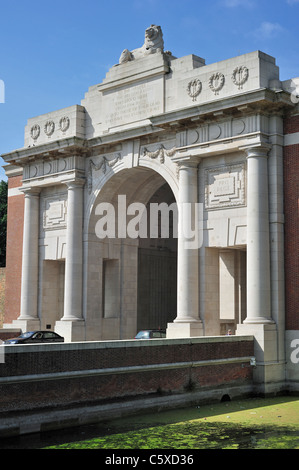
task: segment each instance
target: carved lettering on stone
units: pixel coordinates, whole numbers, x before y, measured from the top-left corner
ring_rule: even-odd
[[[246,180],[245,167],[245,163],[240,163],[236,164],[230,165],[215,168],[205,169],[205,208],[209,210],[212,209],[217,209],[227,207],[244,206],[246,203],[246,195],[245,184]]]
[[[105,97],[107,101],[106,117],[107,127],[113,127],[144,119],[149,116],[161,113],[163,109],[162,103],[163,89],[160,80],[141,83],[110,93]]]

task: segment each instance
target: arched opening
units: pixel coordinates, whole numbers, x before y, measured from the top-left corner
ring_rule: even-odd
[[[158,223],[156,237],[141,238],[139,242],[138,255],[138,267],[137,330],[146,329],[166,329],[167,323],[171,322],[175,319],[177,310],[177,238],[175,238],[174,229],[175,217],[172,211],[163,213],[159,212],[157,221]],[[151,210],[155,205],[166,204],[165,208],[170,208],[175,202],[174,196],[168,184],[166,183],[158,189],[148,202],[147,207],[147,215],[150,219]],[[163,222],[167,226],[164,234],[162,229]]]
[[[151,169],[138,167],[117,172],[103,184],[96,197],[91,210],[87,236],[86,317],[88,325],[87,340],[132,339],[140,329],[166,328],[168,322],[173,321],[176,316],[177,279],[176,274],[177,251],[175,197],[172,190],[163,177]],[[160,204],[163,204],[165,211],[161,212]],[[165,234],[166,224],[168,229]],[[154,206],[154,212],[150,211]],[[158,219],[156,216],[158,207]]]
[[[221,398],[221,403],[230,402],[231,400],[230,396],[228,394],[224,394]]]

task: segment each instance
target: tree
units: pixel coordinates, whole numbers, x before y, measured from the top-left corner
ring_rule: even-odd
[[[0,182],[0,267],[5,267],[6,263],[6,244],[7,224],[7,203],[8,183],[2,179]]]

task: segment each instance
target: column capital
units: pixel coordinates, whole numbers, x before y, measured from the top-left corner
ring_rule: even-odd
[[[63,182],[68,188],[69,189],[73,189],[82,188],[85,184],[86,181],[85,178],[75,178],[70,180],[64,181]]]
[[[40,193],[42,188],[40,187],[21,187],[19,190],[24,193],[25,198],[26,197],[35,196],[39,196]]]
[[[244,150],[245,151],[247,155],[247,160],[248,158],[257,157],[262,157],[267,158],[272,146],[271,144],[264,143],[261,143],[257,144],[245,146],[240,147],[240,150]]]
[[[171,159],[178,165],[179,169],[179,170],[184,169],[193,169],[191,168],[197,169],[201,161],[201,158],[199,157],[189,156],[187,157],[182,158],[184,159],[175,158]]]

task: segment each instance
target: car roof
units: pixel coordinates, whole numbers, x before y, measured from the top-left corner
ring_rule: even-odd
[[[32,330],[34,331],[29,331],[26,333],[47,333],[49,332],[57,334],[57,333],[52,330]]]
[[[164,332],[167,330],[163,329],[142,329],[138,331],[149,331],[160,332]]]

